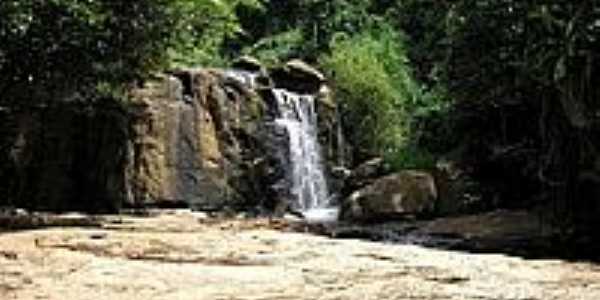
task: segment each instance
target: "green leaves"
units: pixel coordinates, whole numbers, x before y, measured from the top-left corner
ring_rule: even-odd
[[[164,45],[168,44],[169,39],[164,0],[149,0],[142,3],[122,3],[105,0],[79,0],[75,1],[59,0],[47,1],[34,0],[30,1],[4,1],[0,3],[0,51],[3,58],[0,62],[0,91],[5,95],[4,100],[15,102],[45,102],[58,101],[75,94],[93,96],[99,83],[117,88],[139,79],[162,64]]]
[[[432,111],[440,109],[445,99],[424,91],[423,87],[414,79],[404,43],[404,37],[385,23],[376,23],[357,35],[339,34],[335,35],[331,44],[331,54],[321,57],[321,63],[331,74],[342,110],[346,131],[357,150],[356,159],[360,160],[373,155],[383,156],[395,168],[431,167],[434,162],[433,157],[424,149],[417,149],[416,140],[418,133],[415,124],[417,118]],[[418,151],[421,155],[415,155]]]
[[[226,41],[235,39],[244,33],[237,16],[236,11],[242,9],[262,9],[261,1],[257,0],[174,0],[171,5],[172,18],[175,22],[173,27],[174,43],[168,48],[169,60],[173,66],[187,66],[202,65],[221,66],[227,64],[227,59],[224,55]]]
[[[110,89],[118,90],[133,82],[140,81],[150,73],[172,65],[225,64],[221,51],[225,41],[241,34],[242,29],[237,19],[236,10],[240,7],[260,8],[260,0],[153,0],[126,2],[109,0],[50,0],[8,1],[0,1],[0,92],[3,96],[1,100],[15,103],[56,101],[76,94],[94,98]]]
[[[448,147],[464,163],[469,165],[475,174],[490,183],[491,190],[499,193],[489,197],[499,197],[512,207],[521,205],[527,200],[514,200],[548,197],[550,190],[555,201],[565,201],[563,207],[573,207],[577,201],[587,201],[588,196],[578,195],[580,174],[598,159],[600,124],[600,94],[597,88],[600,76],[600,62],[598,38],[600,34],[600,3],[594,0],[570,1],[465,0],[448,2],[436,1],[405,0],[400,2],[405,10],[397,9],[390,12],[410,37],[412,49],[411,56],[420,78],[428,78],[431,70],[438,70],[433,83],[444,84],[454,99],[449,115],[441,116],[449,119],[447,136],[431,140],[441,144],[449,140]],[[430,124],[437,124],[440,120],[429,120]]]
[[[254,56],[266,65],[275,65],[281,62],[292,58],[301,56],[305,41],[303,34],[299,29],[295,29],[263,38],[253,45],[242,50],[244,53]]]
[[[373,7],[375,1],[369,0],[279,0],[277,1],[264,1],[264,10],[259,13],[246,12],[242,16],[241,21],[244,27],[249,29],[244,44],[245,52],[266,58],[270,62],[284,60],[292,56],[315,62],[319,55],[329,50],[330,42],[335,35],[341,33],[355,34],[361,31],[378,18],[375,14],[371,14],[369,10]],[[271,44],[275,47],[268,50],[267,44]],[[300,32],[301,42],[297,37]]]

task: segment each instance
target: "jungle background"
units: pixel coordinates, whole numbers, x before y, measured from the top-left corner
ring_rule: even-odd
[[[244,54],[256,57],[266,64],[274,64],[292,58],[301,58],[327,72],[336,93],[355,161],[381,155],[392,168],[436,168],[442,160],[463,169],[474,211],[501,208],[524,208],[541,212],[561,228],[563,237],[596,236],[600,210],[600,107],[599,94],[600,4],[597,0],[569,1],[458,0],[454,1],[415,0],[310,0],[297,1],[235,0],[150,0],[130,2],[103,0],[40,0],[18,1],[5,0],[0,3],[0,114],[23,107],[53,105],[59,99],[72,99],[79,102],[99,102],[109,97],[127,101],[127,91],[158,71],[179,66],[229,66],[236,57]],[[8,183],[13,173],[4,168],[0,180]],[[6,126],[0,126],[0,135],[10,135]],[[0,151],[10,152],[10,145],[0,145]]]

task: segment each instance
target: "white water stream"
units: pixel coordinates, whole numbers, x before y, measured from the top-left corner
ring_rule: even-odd
[[[289,158],[288,177],[291,182],[291,193],[294,197],[292,207],[302,213],[308,222],[333,222],[337,220],[338,214],[338,209],[332,205],[323,169],[321,151],[318,139],[317,114],[315,108],[315,98],[311,95],[302,95],[281,89],[274,89],[273,93],[276,99],[279,116],[275,121],[277,125],[285,129],[288,136]]]
[[[256,87],[256,82],[258,75],[257,73],[248,71],[238,70],[226,70],[224,73],[224,77],[232,79],[246,86],[250,89],[252,89]]]

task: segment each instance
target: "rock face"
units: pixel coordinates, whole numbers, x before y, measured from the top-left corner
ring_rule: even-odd
[[[136,142],[133,161],[140,161],[130,168],[136,205],[145,206],[156,204],[180,203],[202,210],[217,210],[262,205],[273,206],[270,202],[278,201],[272,187],[279,175],[277,161],[274,157],[273,143],[267,123],[269,111],[268,90],[254,89],[255,72],[207,69],[190,69],[177,71],[136,92],[134,98],[140,106],[134,123]]]
[[[112,211],[119,208],[127,199],[127,184],[125,168],[128,158],[129,121],[124,107],[109,100],[92,104],[72,103],[55,103],[51,106],[22,107],[16,108],[6,115],[3,121],[7,126],[2,136],[3,149],[0,155],[3,162],[0,166],[1,185],[3,192],[0,205],[11,205],[46,210]]]
[[[309,65],[299,60],[291,60],[282,66],[270,70],[270,73],[277,86],[294,92],[304,92],[317,93],[326,81],[325,77],[321,72]]]
[[[368,221],[387,220],[399,217],[420,215],[430,213],[434,211],[438,194],[433,176],[425,172],[419,171],[406,170],[379,178],[371,184],[356,191],[348,197],[342,207],[342,218],[347,220],[362,221]]]
[[[326,81],[326,77],[319,71],[313,67],[298,59],[294,59],[286,63],[284,67],[291,73],[295,74],[298,76],[308,80],[315,81],[321,83]]]
[[[331,92],[324,85],[324,78],[312,73],[308,65],[301,69],[284,66],[267,71],[254,60],[245,57],[240,62],[246,70],[194,69],[177,70],[157,77],[132,90],[129,103],[108,100],[95,104],[59,102],[55,106],[0,111],[0,120],[7,125],[0,129],[0,189],[5,197],[0,199],[0,205],[18,206],[33,209],[58,210],[113,211],[125,206],[140,207],[157,206],[161,207],[188,206],[203,210],[263,206],[274,208],[282,195],[276,191],[282,175],[275,149],[281,146],[269,123],[273,118],[273,88],[293,87],[299,93],[315,95],[319,117],[319,137],[327,162],[335,160],[339,151],[336,112]]]
[[[239,110],[242,105],[250,106],[255,104],[252,96],[241,98],[240,92],[225,84],[221,87],[218,83],[223,81],[222,74],[205,70],[193,71],[178,71],[176,76],[167,76],[134,92],[133,153],[132,164],[129,168],[132,186],[133,204],[140,206],[161,203],[165,205],[181,203],[187,203],[197,208],[206,209],[217,209],[224,206],[236,204],[239,200],[232,187],[226,171],[237,153],[225,153],[225,151],[235,152],[237,140],[233,136],[233,125],[239,122]]]
[[[264,68],[259,60],[253,57],[249,56],[241,56],[233,62],[233,68],[241,70],[244,70],[252,72],[260,72],[264,70]]]

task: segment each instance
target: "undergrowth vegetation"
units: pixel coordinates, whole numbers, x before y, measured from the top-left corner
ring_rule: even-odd
[[[401,35],[387,24],[377,24],[356,35],[341,34],[334,37],[331,43],[331,51],[320,59],[322,67],[329,72],[335,83],[335,88],[346,128],[354,145],[355,159],[359,161],[375,155],[383,156],[394,169],[407,168],[432,168],[435,162],[434,157],[425,149],[418,149],[417,137],[418,133],[416,122],[419,116],[424,116],[443,107],[443,98],[433,95],[414,79],[405,48],[404,39]]]

